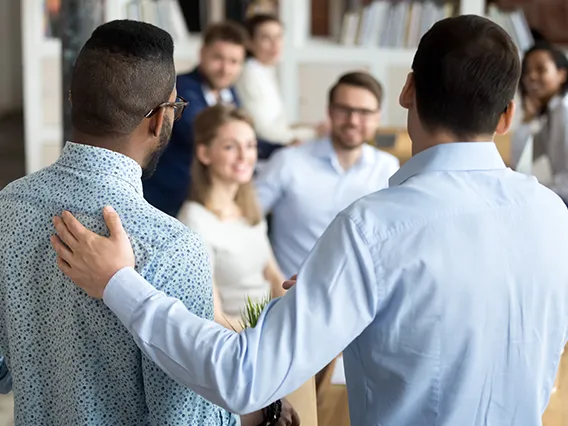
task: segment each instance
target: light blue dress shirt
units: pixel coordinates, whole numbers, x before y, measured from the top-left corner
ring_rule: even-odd
[[[206,251],[197,236],[177,221],[149,205],[142,196],[141,168],[134,160],[112,151],[68,142],[56,164],[8,185],[0,194],[0,355],[4,355],[13,380],[16,424],[24,426],[71,425],[139,426],[148,425],[213,426],[235,424],[237,417],[210,403],[170,378],[140,351],[126,329],[103,303],[91,299],[58,270],[49,238],[55,231],[51,218],[66,208],[78,215],[89,228],[101,233],[106,229],[101,213],[103,205],[112,204],[121,215],[135,251],[138,271],[164,292],[179,299],[191,312],[208,319],[213,319],[211,278]]]
[[[256,181],[257,196],[264,213],[272,212],[271,239],[275,256],[284,275],[288,277],[298,272],[302,263],[319,238],[338,213],[347,207],[357,199],[388,186],[388,179],[399,169],[399,160],[392,155],[365,144],[359,161],[346,171],[340,165],[335,151],[330,140],[327,138],[277,151],[263,167]]]
[[[322,236],[300,270],[297,284],[284,296],[270,303],[257,325],[238,334],[191,314],[183,304],[155,289],[129,267],[118,272],[108,284],[103,299],[129,329],[144,352],[172,376],[214,402],[239,412],[252,411],[295,390],[343,350],[352,425],[362,426],[501,425],[538,426],[548,402],[568,328],[568,209],[554,193],[539,184],[534,178],[507,169],[493,143],[456,143],[433,147],[411,158],[390,181],[390,188],[362,198],[340,214]]]

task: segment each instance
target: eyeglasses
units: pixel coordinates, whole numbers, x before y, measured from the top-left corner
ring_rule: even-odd
[[[166,108],[170,107],[174,109],[174,122],[180,119],[186,106],[190,103],[183,98],[179,94],[174,102],[165,102],[160,104],[145,114],[144,118],[149,118],[159,111],[162,108]]]
[[[374,110],[358,108],[353,108],[345,105],[337,104],[332,104],[331,108],[335,113],[344,118],[351,117],[352,114],[358,116],[363,119],[366,119],[373,115],[378,113],[379,109]]]

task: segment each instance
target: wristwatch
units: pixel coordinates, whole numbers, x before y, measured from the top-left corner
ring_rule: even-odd
[[[265,418],[260,426],[276,426],[281,416],[282,410],[282,404],[281,400],[277,400],[265,408]]]

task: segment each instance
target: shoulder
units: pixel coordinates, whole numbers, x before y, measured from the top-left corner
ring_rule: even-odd
[[[199,234],[218,225],[219,219],[212,213],[199,203],[194,201],[186,201],[183,205],[178,215],[178,220],[186,226]]]

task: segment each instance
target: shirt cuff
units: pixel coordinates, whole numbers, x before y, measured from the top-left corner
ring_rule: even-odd
[[[124,325],[128,327],[133,314],[137,309],[141,303],[148,299],[150,296],[159,292],[131,267],[125,267],[117,272],[111,279],[107,285],[103,293],[103,301],[117,316]]]

